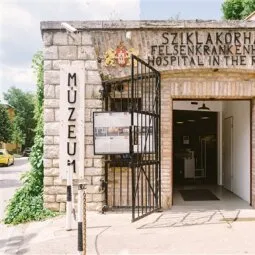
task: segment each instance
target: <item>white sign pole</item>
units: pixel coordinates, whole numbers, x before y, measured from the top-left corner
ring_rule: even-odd
[[[71,166],[68,167],[67,176],[67,194],[66,211],[66,230],[68,231],[72,229],[72,174],[73,170]]]

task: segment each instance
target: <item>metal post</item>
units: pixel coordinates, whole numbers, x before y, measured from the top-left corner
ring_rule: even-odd
[[[78,223],[78,254],[82,254],[83,250],[83,226],[82,222],[83,220],[82,216],[83,214],[82,209],[83,211],[83,190],[84,186],[83,184],[79,184],[78,187],[78,213],[77,217]]]
[[[66,230],[68,231],[72,229],[71,223],[72,223],[72,191],[72,171],[71,167],[68,167],[67,176],[67,195],[66,212]]]
[[[86,191],[87,190],[83,189],[83,222],[82,227],[83,225],[83,232],[82,230],[83,236],[83,255],[86,255]]]

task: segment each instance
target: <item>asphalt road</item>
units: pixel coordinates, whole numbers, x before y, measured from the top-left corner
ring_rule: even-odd
[[[0,166],[0,220],[2,220],[4,216],[4,212],[5,208],[7,205],[9,200],[13,195],[14,194],[16,189],[21,186],[20,178],[21,174],[29,170],[30,166],[27,157],[24,157],[20,158],[16,158],[15,161],[14,165],[7,167]]]

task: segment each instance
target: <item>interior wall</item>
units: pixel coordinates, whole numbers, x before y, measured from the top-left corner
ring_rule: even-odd
[[[250,203],[250,156],[251,158],[250,149],[250,101],[223,101],[223,119],[233,116],[233,166],[232,173],[233,171],[232,186],[232,192],[234,193],[246,201]]]
[[[198,100],[174,100],[173,103],[173,110],[184,110],[197,111],[200,106],[205,102],[206,106],[210,108],[210,111],[218,112],[218,121],[217,140],[218,150],[217,148],[218,154],[217,158],[218,168],[218,172],[217,176],[218,178],[217,183],[218,185],[222,185],[222,134],[222,117],[223,105],[223,101],[213,100],[215,101],[209,100],[204,101]],[[193,104],[190,103],[192,102],[198,102],[198,104],[197,105]]]

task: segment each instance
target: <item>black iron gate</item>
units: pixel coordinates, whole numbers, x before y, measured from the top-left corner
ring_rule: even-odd
[[[161,188],[160,147],[161,143],[160,122],[160,73],[142,60],[135,56],[132,56],[131,78],[110,80],[103,83],[104,88],[103,92],[105,101],[105,110],[115,112],[125,112],[131,114],[130,139],[130,153],[126,154],[112,155],[105,156],[105,177],[107,185],[106,196],[107,205],[111,209],[132,209],[132,221],[137,220],[157,210],[161,207]]]

